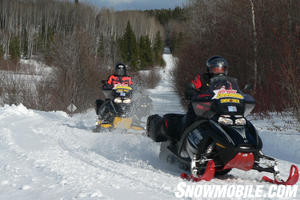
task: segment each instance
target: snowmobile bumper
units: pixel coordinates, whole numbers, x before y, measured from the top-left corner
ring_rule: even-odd
[[[254,157],[253,153],[238,153],[235,157],[226,164],[223,169],[228,169],[235,168],[247,171],[253,168],[254,161]]]
[[[98,121],[97,126],[106,129],[125,129],[130,130],[128,129],[134,130],[141,131],[139,130],[144,130],[144,128],[140,126],[134,125],[133,126],[133,122],[132,118],[129,118],[115,117],[112,123],[102,123],[101,120]]]
[[[132,120],[131,118],[127,118],[115,117],[113,123],[113,127],[119,129],[129,129],[131,128]]]

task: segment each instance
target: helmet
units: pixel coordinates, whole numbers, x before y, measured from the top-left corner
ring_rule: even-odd
[[[210,58],[209,58],[206,63],[207,68],[207,72],[212,75],[217,75],[221,74],[226,75],[228,74],[228,64],[226,60],[223,57],[219,56],[214,56]]]
[[[120,76],[125,76],[126,74],[126,65],[122,64],[124,63],[120,63],[116,65],[115,68],[115,75]]]

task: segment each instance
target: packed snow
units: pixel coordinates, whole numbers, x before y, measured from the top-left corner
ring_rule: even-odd
[[[22,105],[14,106],[5,106],[0,108],[0,199],[6,200],[61,199],[142,199],[176,199],[175,194],[177,186],[182,180],[179,176],[182,171],[159,160],[158,156],[160,147],[150,139],[146,137],[145,133],[137,132],[124,134],[117,131],[111,132],[93,133],[96,116],[94,110],[71,117],[63,112],[45,112],[28,109]],[[270,119],[262,120],[253,118],[253,124],[257,126],[264,143],[264,153],[280,159],[280,167],[283,177],[287,177],[289,173],[289,166],[294,163],[300,164],[300,134],[296,127],[292,125],[285,128],[281,123],[288,117],[280,117],[274,114]],[[174,66],[174,60],[171,54],[165,54],[164,58],[167,64],[166,68],[161,70],[162,79],[157,88],[148,91],[153,100],[154,108],[153,113],[163,114],[168,112],[183,113],[183,109],[173,87],[172,81],[167,78],[167,74],[171,72]],[[201,182],[196,184],[209,185],[215,184],[222,185],[228,184],[245,185],[264,185],[269,186],[270,184],[261,182],[261,177],[269,174],[249,171],[232,170],[229,175],[221,179],[214,179],[209,182]],[[300,199],[300,189],[298,189],[297,198]]]

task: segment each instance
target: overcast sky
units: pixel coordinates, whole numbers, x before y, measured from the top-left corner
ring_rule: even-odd
[[[101,7],[112,8],[115,10],[126,10],[128,9],[133,10],[138,9],[142,10],[149,9],[171,8],[173,8],[177,6],[181,6],[185,0],[79,0],[79,2],[87,2],[97,6],[101,8]]]

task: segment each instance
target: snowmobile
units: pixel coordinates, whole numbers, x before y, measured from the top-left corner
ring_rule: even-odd
[[[208,92],[192,99],[191,102],[193,109],[197,117],[190,125],[186,125],[186,115],[182,114],[166,114],[162,117],[158,115],[152,115],[147,118],[147,135],[156,142],[161,142],[159,158],[165,160],[170,163],[179,165],[181,169],[190,170],[190,174],[182,173],[180,177],[193,181],[210,180],[216,175],[225,175],[233,168],[244,170],[256,170],[259,172],[268,172],[274,174],[274,180],[265,176],[261,180],[277,184],[290,185],[296,184],[299,177],[298,167],[292,164],[289,177],[285,182],[281,177],[277,166],[278,162],[273,158],[265,155],[262,151],[262,141],[255,128],[252,123],[245,118],[255,107],[255,101],[253,97],[242,92],[239,88],[236,79],[225,76],[217,76],[210,80]]]
[[[96,113],[98,117],[96,125],[94,132],[99,132],[102,130],[110,130],[117,129],[130,130],[128,129],[137,130],[144,130],[143,126],[134,125],[134,120],[131,116],[131,111],[133,102],[132,101],[132,93],[133,89],[127,85],[117,84],[110,90],[104,90],[105,96],[108,97],[105,101],[101,100],[96,100]],[[105,117],[103,116],[108,115]]]

